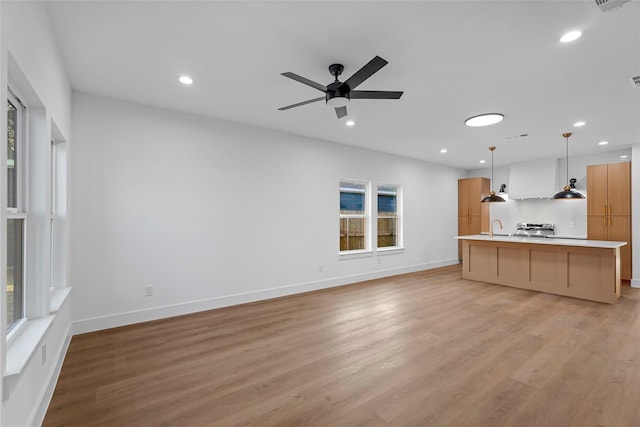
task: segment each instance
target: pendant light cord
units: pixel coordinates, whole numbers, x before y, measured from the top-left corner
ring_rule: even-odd
[[[492,166],[491,187],[491,191],[493,191],[494,172],[494,162],[493,158],[494,154],[494,150],[491,151],[492,159]]]
[[[573,133],[564,133],[563,136],[566,140],[566,187],[570,187],[569,180],[569,172],[568,174],[569,164],[568,146],[568,142],[569,138],[572,134]],[[569,191],[567,190],[565,189],[565,191]]]
[[[567,135],[566,140],[566,182],[568,186],[569,184],[569,180],[568,176],[569,176],[568,172],[569,166],[568,145],[568,141],[569,137]]]

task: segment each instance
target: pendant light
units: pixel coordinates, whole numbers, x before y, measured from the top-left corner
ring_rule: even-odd
[[[566,141],[566,184],[563,189],[564,190],[555,194],[552,199],[564,200],[575,199],[585,199],[584,195],[577,191],[573,190],[568,177],[569,175],[568,169],[569,169],[568,141],[572,133],[563,133],[563,137],[565,137]]]
[[[493,187],[492,187],[494,179],[493,174],[493,153],[497,147],[493,146],[488,148],[491,152],[491,179],[490,184],[491,188],[490,195],[486,197],[481,200],[482,203],[489,202],[505,202],[505,201],[502,197],[495,195],[497,194],[493,191]]]

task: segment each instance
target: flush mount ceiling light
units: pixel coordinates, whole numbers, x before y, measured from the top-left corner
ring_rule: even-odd
[[[443,153],[441,154],[447,153],[447,149],[442,149],[441,148],[440,153]]]
[[[349,120],[345,122],[345,125],[348,126],[354,126],[355,124],[356,123],[352,120]]]
[[[598,145],[602,145],[601,146],[609,144],[608,143],[608,141],[602,141],[598,142]]]
[[[560,40],[562,43],[566,43],[571,42],[581,37],[582,33],[581,32],[576,30],[577,31],[571,31],[563,35]]]
[[[478,162],[482,164],[486,163],[486,160],[481,160]]]
[[[504,117],[504,115],[497,113],[489,113],[471,117],[465,120],[465,125],[472,127],[480,127],[492,125],[498,123],[502,121]]]
[[[188,76],[184,75],[183,75],[179,77],[180,84],[181,83],[185,85],[192,85],[194,82],[192,78]]]
[[[583,121],[579,121],[573,124],[574,127],[581,127],[585,125],[587,123]]]
[[[584,195],[577,191],[573,190],[572,184],[576,181],[571,182],[568,177],[569,175],[568,171],[569,169],[568,141],[572,133],[563,133],[563,137],[565,137],[566,141],[566,173],[567,183],[564,187],[563,190],[555,194],[551,199],[560,200],[585,199]]]
[[[492,187],[494,179],[493,178],[493,152],[495,151],[496,147],[492,146],[494,147],[488,147],[491,152],[491,179],[490,184],[491,188],[490,195],[486,197],[481,200],[482,203],[491,202],[505,202],[505,201],[502,197],[495,195],[497,194],[493,191],[493,187]]]

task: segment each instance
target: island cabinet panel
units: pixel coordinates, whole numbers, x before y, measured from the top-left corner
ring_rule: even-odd
[[[615,303],[620,294],[619,247],[611,248],[571,246],[468,239],[462,237],[463,255],[463,278],[526,289],[609,303]]]
[[[565,258],[565,254],[554,249],[550,250],[543,248],[531,248],[525,252],[528,256],[528,272],[529,270],[528,282],[539,290],[550,291],[556,286],[564,284],[563,277],[566,277],[566,268],[564,264]]]
[[[480,177],[476,178],[467,178],[458,180],[458,235],[471,235],[478,234],[489,231],[489,203],[480,203],[484,197],[489,196],[490,188],[490,180],[487,178]],[[462,260],[461,247],[461,242],[459,245],[459,259]]]
[[[519,278],[523,276],[522,251],[517,248],[505,247],[499,247],[496,252],[497,258],[497,275],[505,280],[513,278]]]
[[[621,248],[621,279],[630,280],[632,275],[631,216],[631,162],[594,165],[587,166],[587,239],[594,240],[623,241],[629,243]]]

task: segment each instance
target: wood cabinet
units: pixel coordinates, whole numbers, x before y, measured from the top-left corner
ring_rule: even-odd
[[[588,239],[593,240],[623,241],[628,243],[621,248],[621,279],[631,281],[632,271],[631,208],[631,162],[618,163],[587,166],[587,229]]]
[[[550,244],[547,238],[540,243],[520,241],[516,238],[509,241],[503,240],[479,240],[469,237],[468,239],[462,238],[463,246],[463,266],[462,277],[467,279],[562,295],[609,303],[615,303],[620,295],[620,266],[619,259],[621,247],[614,243],[589,246],[589,242],[579,241],[584,245],[578,246],[558,243]]]
[[[479,177],[475,178],[458,179],[458,235],[471,235],[489,231],[489,203],[481,203],[482,199],[490,194],[490,180],[487,178]],[[458,258],[462,260],[462,249],[461,242],[459,242]]]

